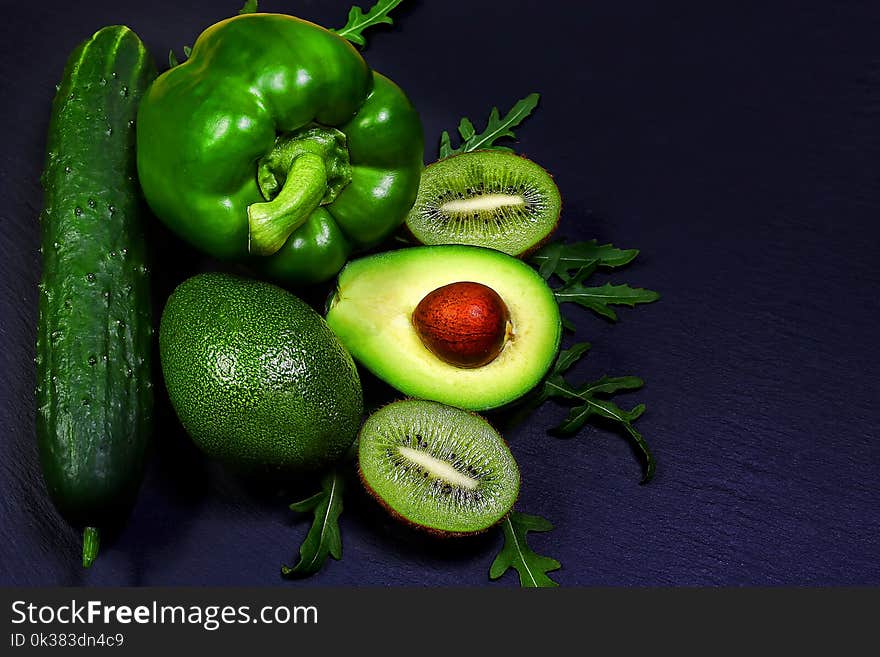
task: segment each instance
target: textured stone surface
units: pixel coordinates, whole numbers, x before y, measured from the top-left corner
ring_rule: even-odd
[[[652,484],[639,486],[639,463],[624,439],[604,429],[589,429],[564,442],[544,432],[565,413],[551,403],[506,435],[524,476],[519,510],[546,516],[557,529],[531,538],[536,551],[559,558],[565,568],[553,576],[563,585],[755,585],[880,584],[880,461],[877,334],[880,239],[880,12],[873,2],[731,3],[507,2],[404,3],[392,29],[373,32],[366,58],[405,89],[423,115],[430,159],[439,134],[467,114],[479,128],[492,104],[504,109],[532,90],[543,93],[540,110],[520,131],[519,149],[553,173],[565,198],[560,235],[642,249],[637,262],[608,279],[656,289],[665,295],[660,303],[622,312],[613,326],[575,307],[565,311],[594,349],[572,374],[578,378],[637,373],[647,387],[625,401],[649,405],[638,425],[656,453],[659,468]],[[33,419],[39,184],[50,101],[67,54],[80,40],[104,24],[126,22],[142,36],[162,64],[170,47],[180,52],[206,25],[236,11],[240,2],[102,2],[37,2],[9,9],[2,24],[0,204],[0,583],[120,585],[281,584],[279,565],[293,560],[308,524],[287,511],[286,504],[311,490],[249,485],[205,461],[185,437],[160,393],[154,458],[133,516],[88,573],[78,567],[79,536],[60,521],[48,502],[37,465]],[[501,537],[495,534],[462,543],[435,542],[397,527],[362,494],[353,480],[342,519],[344,557],[301,585],[483,585]],[[154,237],[157,305],[186,275],[212,266],[157,228]],[[263,10],[292,11],[323,24],[343,25],[350,2],[266,2]],[[367,397],[385,399],[389,391],[374,386]]]

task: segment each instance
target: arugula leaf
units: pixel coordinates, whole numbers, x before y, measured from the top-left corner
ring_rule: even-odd
[[[527,418],[531,413],[551,396],[551,391],[547,387],[547,383],[558,378],[585,354],[590,348],[590,344],[585,342],[572,345],[569,349],[560,351],[544,380],[543,384],[536,387],[513,408],[511,413],[506,414],[502,421],[500,417],[498,421],[509,427],[515,426]]]
[[[633,424],[645,411],[645,404],[640,404],[628,411],[622,409],[610,400],[604,399],[595,395],[610,395],[620,391],[636,390],[643,386],[643,381],[635,376],[616,377],[602,376],[599,380],[574,388],[561,375],[555,373],[547,380],[542,391],[544,398],[557,397],[574,404],[566,419],[552,431],[558,435],[569,436],[579,431],[590,418],[598,416],[619,424],[631,437],[643,455],[646,465],[645,473],[640,484],[648,483],[654,476],[656,464],[648,445],[642,436],[635,428]]]
[[[540,95],[535,92],[517,102],[502,119],[497,107],[493,107],[488,119],[486,128],[483,133],[477,134],[472,122],[466,118],[462,118],[457,129],[461,138],[461,145],[457,148],[452,148],[450,136],[447,131],[442,131],[439,154],[440,159],[453,155],[480,149],[485,150],[493,150],[512,151],[509,147],[496,145],[495,142],[504,138],[515,139],[512,128],[517,126],[532,113],[539,101]]]
[[[541,385],[532,391],[533,399],[529,406],[532,410],[552,396],[561,396],[558,391],[560,385],[564,385],[563,375],[591,349],[591,344],[587,342],[574,343],[570,348],[559,351],[555,361],[545,376]]]
[[[543,247],[534,253],[530,259],[531,263],[537,266],[542,277],[548,279],[555,275],[564,280],[570,277],[571,273],[592,265],[597,267],[612,268],[620,267],[630,263],[640,252],[636,249],[619,249],[610,244],[599,245],[594,238],[593,240],[567,244],[563,242],[554,242]]]
[[[443,159],[453,154],[453,150],[451,144],[451,140],[450,136],[448,132],[444,130],[441,135],[440,141],[439,152],[439,159]]]
[[[585,286],[583,282],[599,267],[613,268],[626,265],[637,256],[639,251],[618,249],[611,244],[598,244],[596,240],[571,244],[553,243],[537,251],[531,258],[531,264],[537,267],[540,275],[547,281],[555,276],[562,281],[562,285],[552,290],[558,303],[575,303],[615,322],[618,317],[610,305],[634,306],[641,303],[649,303],[659,299],[659,294],[650,290],[622,285]],[[569,436],[575,434],[593,417],[599,417],[617,424],[627,432],[643,455],[646,462],[646,468],[641,484],[650,481],[655,471],[655,462],[647,443],[633,424],[644,411],[646,407],[641,404],[626,412],[612,402],[597,395],[611,395],[617,392],[638,389],[643,386],[643,381],[635,376],[615,377],[602,376],[599,380],[574,388],[562,376],[590,349],[589,343],[582,342],[560,352],[553,366],[525,408],[529,412],[552,396],[572,406],[567,418],[551,431],[558,436]]]
[[[625,305],[633,308],[636,304],[649,303],[659,300],[660,296],[657,292],[642,288],[632,288],[626,284],[620,285],[607,284],[600,286],[584,286],[577,275],[561,287],[553,290],[558,303],[574,303],[591,310],[612,321],[617,321],[617,315],[610,305]]]
[[[490,579],[496,580],[513,567],[519,574],[521,586],[530,588],[543,587],[555,587],[559,584],[552,580],[546,573],[561,568],[561,564],[556,560],[549,557],[539,555],[532,550],[527,543],[527,535],[529,531],[545,532],[553,529],[553,525],[542,517],[512,511],[503,522],[502,527],[505,541],[502,549],[491,564],[489,574]]]
[[[649,303],[658,300],[660,295],[654,291],[622,285],[605,284],[599,287],[588,287],[581,284],[599,268],[616,268],[630,263],[640,252],[635,249],[620,249],[610,244],[600,244],[595,240],[572,243],[555,242],[540,249],[530,259],[531,264],[537,267],[540,275],[547,281],[556,276],[563,282],[563,286],[553,289],[558,303],[575,303],[613,321],[618,319],[610,305],[626,305],[632,307],[640,303]]]
[[[311,527],[300,548],[300,559],[294,567],[282,566],[281,573],[283,577],[306,577],[319,571],[329,555],[338,561],[342,555],[342,543],[338,520],[343,508],[344,478],[340,470],[334,469],[323,477],[321,482],[322,490],[309,498],[290,505],[290,509],[299,513],[314,513],[314,518]]]
[[[350,9],[346,25],[342,28],[331,31],[357,45],[364,46],[366,42],[361,33],[367,28],[381,24],[394,24],[388,13],[400,4],[403,0],[378,0],[365,14],[359,6],[354,6]]]
[[[581,342],[573,345],[565,350],[560,351],[554,364],[552,371],[552,375],[561,375],[567,371],[572,366],[591,348],[591,344],[587,342]]]
[[[246,0],[242,8],[238,12],[239,15],[252,13],[256,13],[258,10],[258,0]]]
[[[591,347],[591,344],[587,342],[581,342],[573,345],[568,349],[560,351],[553,365],[544,380],[543,384],[537,391],[532,407],[539,405],[552,395],[552,389],[547,386],[552,382],[561,379],[562,375],[587,353]]]
[[[169,62],[169,68],[173,68],[180,64],[172,48],[169,52],[168,60]],[[192,48],[189,46],[184,46],[183,51],[185,58],[189,58],[192,52]]]
[[[576,434],[593,416],[603,418],[619,425],[629,434],[645,458],[646,470],[641,483],[647,483],[653,477],[656,467],[655,461],[646,441],[633,425],[646,409],[641,403],[629,411],[625,411],[612,402],[596,395],[611,395],[618,392],[640,389],[644,384],[643,380],[634,376],[613,377],[603,376],[598,380],[574,388],[566,381],[564,374],[590,350],[590,343],[580,342],[560,352],[540,388],[536,389],[523,412],[529,412],[550,398],[555,398],[561,402],[573,405],[566,419],[551,431],[562,438]]]

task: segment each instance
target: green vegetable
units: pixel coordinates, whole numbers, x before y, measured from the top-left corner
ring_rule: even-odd
[[[252,13],[256,13],[258,10],[258,0],[246,0],[243,6],[238,12],[239,15]]]
[[[200,35],[188,60],[159,76],[141,103],[138,120],[138,168],[143,191],[154,213],[189,243],[218,258],[243,261],[272,278],[300,285],[327,280],[336,274],[354,250],[371,248],[390,236],[403,221],[416,196],[422,168],[422,131],[418,115],[402,91],[388,79],[370,70],[356,50],[342,38],[309,22],[279,14],[241,14],[214,25]]]
[[[572,406],[569,416],[553,431],[561,436],[569,436],[580,430],[588,420],[594,417],[603,418],[622,427],[634,441],[645,459],[646,467],[645,474],[641,483],[648,483],[653,477],[656,465],[648,444],[632,424],[644,413],[645,407],[642,403],[629,411],[624,411],[611,401],[602,397],[618,392],[639,389],[644,385],[640,378],[632,376],[616,377],[603,376],[598,380],[575,387],[571,386],[563,376],[590,348],[590,344],[582,342],[560,352],[553,367],[534,397],[531,401],[531,409],[552,397]]]
[[[575,276],[553,291],[559,303],[575,303],[613,321],[617,321],[617,315],[609,306],[613,304],[633,307],[637,304],[654,302],[659,299],[659,294],[653,291],[641,288],[632,288],[627,285],[617,285],[607,284],[600,286],[583,286],[579,276]]]
[[[291,504],[289,508],[298,513],[313,513],[314,517],[309,531],[300,548],[300,559],[294,567],[282,566],[281,573],[283,577],[306,577],[314,574],[321,569],[329,555],[338,561],[342,556],[342,542],[338,521],[343,509],[343,498],[345,487],[345,479],[339,468],[334,468],[322,477],[321,484],[323,490],[300,502]]]
[[[575,303],[613,321],[617,320],[617,314],[608,306],[615,304],[633,306],[658,300],[660,295],[654,291],[622,285],[584,286],[582,282],[600,267],[609,269],[628,265],[638,254],[638,249],[621,250],[610,244],[599,245],[595,240],[570,244],[558,243],[549,244],[538,251],[529,259],[546,280],[556,276],[564,283],[553,291],[558,303]],[[601,396],[642,388],[643,380],[632,376],[610,378],[605,376],[593,382],[572,388],[562,375],[590,349],[589,343],[582,342],[562,351],[542,386],[522,412],[527,412],[552,396],[573,407],[569,415],[553,432],[565,437],[579,431],[588,420],[598,417],[620,426],[633,440],[645,459],[646,467],[642,483],[648,483],[654,475],[656,464],[647,443],[633,424],[646,409],[643,404],[626,411]],[[565,328],[575,329],[570,323]]]
[[[598,245],[596,240],[571,244],[554,243],[542,248],[531,257],[529,261],[538,266],[540,274],[547,280],[556,275],[563,284],[553,290],[558,303],[575,303],[615,322],[618,317],[610,305],[625,305],[633,307],[637,304],[654,302],[660,298],[659,294],[650,290],[622,285],[583,286],[583,281],[594,273],[598,267],[614,268],[626,265],[636,257],[638,250],[620,250],[610,244]]]
[[[554,242],[543,247],[534,253],[528,260],[539,267],[539,272],[546,281],[555,274],[561,278],[571,278],[576,276],[580,271],[597,267],[612,268],[620,267],[630,263],[640,252],[636,249],[621,250],[610,244],[599,245],[595,239],[588,241],[567,244],[563,242]]]
[[[489,575],[491,579],[498,579],[512,567],[518,572],[521,586],[529,588],[546,587],[554,587],[559,585],[546,574],[562,567],[557,560],[536,554],[527,544],[527,535],[528,531],[544,532],[552,530],[554,525],[542,517],[512,511],[502,523],[505,544],[491,565]]]
[[[361,33],[367,28],[381,24],[393,24],[392,20],[387,14],[400,4],[403,0],[379,0],[365,15],[359,6],[353,6],[350,10],[347,23],[344,27],[333,31],[340,36],[360,46],[365,46],[365,40]]]
[[[403,1],[401,0],[379,0],[365,15],[360,7],[355,6],[350,9],[346,27],[331,31],[359,46],[364,46],[366,42],[361,33],[368,28],[381,24],[393,24],[392,19],[386,15]],[[238,15],[258,13],[258,0],[247,0],[238,12]],[[172,49],[169,53],[169,66],[173,67],[179,64],[176,56]],[[189,57],[192,49],[188,46],[183,46],[185,57]]]
[[[363,410],[362,390],[355,363],[321,317],[307,304],[285,290],[268,283],[220,273],[204,273],[191,278],[179,285],[168,299],[161,318],[159,340],[161,364],[168,395],[177,415],[196,444],[207,454],[240,467],[267,466],[313,472],[340,459],[356,438]]]
[[[37,379],[37,435],[43,472],[50,495],[64,517],[74,525],[84,526],[83,564],[88,567],[97,555],[100,527],[115,525],[127,513],[139,488],[149,435],[152,398],[150,375],[151,315],[148,278],[142,226],[145,216],[135,178],[134,125],[137,103],[157,71],[145,47],[135,33],[123,25],[103,28],[77,47],[69,58],[53,104],[48,136],[46,165],[42,178],[45,195],[41,218],[43,269],[40,285],[36,359]]]
[[[168,59],[169,67],[172,68],[179,65],[179,62],[176,55],[172,48],[169,52]],[[192,46],[184,46],[183,49],[184,57],[185,59],[190,57],[192,50]]]
[[[497,107],[493,107],[489,116],[486,128],[483,133],[477,134],[471,121],[465,117],[461,119],[458,129],[462,142],[458,148],[452,148],[450,136],[447,131],[442,131],[439,155],[441,159],[457,154],[477,150],[490,150],[513,151],[509,147],[498,145],[494,142],[504,138],[515,139],[512,128],[518,126],[536,107],[540,97],[538,93],[533,93],[517,102],[502,119]]]

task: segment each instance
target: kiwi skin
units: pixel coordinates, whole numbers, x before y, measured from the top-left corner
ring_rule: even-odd
[[[358,476],[364,488],[370,497],[375,501],[395,520],[410,528],[437,539],[451,539],[478,536],[487,532],[502,523],[509,515],[509,511],[495,522],[479,530],[466,532],[447,531],[414,523],[387,504],[372,488],[366,480],[358,462]],[[463,409],[457,409],[483,420],[488,424],[501,436],[493,424],[484,417],[475,412]],[[372,412],[377,412],[383,408],[398,401],[425,401],[415,398],[407,397],[402,400],[395,400],[376,409]],[[511,511],[519,498],[519,489],[511,507]],[[502,437],[502,441],[509,450],[509,443]],[[360,444],[360,435],[355,443]],[[518,471],[520,466],[516,463]]]
[[[538,242],[517,254],[508,254],[521,260],[525,260],[548,243],[558,229],[564,205],[564,198],[560,192],[559,197],[559,212],[556,217],[553,227]],[[401,238],[417,245],[427,245],[412,233],[406,220],[402,225],[400,231]],[[461,153],[433,162],[424,168],[427,169],[441,161],[445,161],[473,153],[495,153],[499,151],[492,149],[478,149]],[[522,158],[542,169],[555,184],[555,178],[550,171],[538,164],[523,153],[506,152],[507,154]],[[484,245],[488,248],[494,248],[490,245]]]
[[[397,512],[381,499],[365,481],[359,469],[358,468],[359,477],[367,492],[392,518],[410,528],[432,537],[445,540],[451,539],[477,536],[485,533],[497,526],[508,517],[509,512],[495,523],[480,530],[471,532],[450,532],[424,526],[412,522]]]

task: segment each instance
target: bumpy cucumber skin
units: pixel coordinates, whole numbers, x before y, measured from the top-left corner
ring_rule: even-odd
[[[138,36],[125,26],[105,27],[77,47],[69,58],[52,107],[43,177],[44,207],[41,216],[43,270],[40,285],[36,357],[37,379],[37,435],[42,469],[49,493],[63,517],[76,526],[104,526],[118,523],[130,507],[139,488],[149,436],[152,401],[150,354],[152,326],[148,273],[142,229],[145,211],[136,177],[135,122],[138,100],[156,75],[155,64]]]

